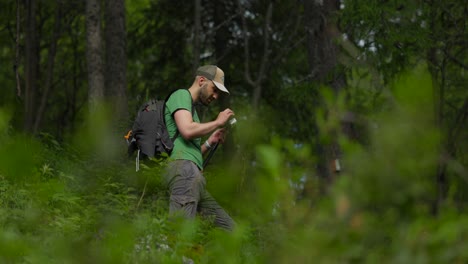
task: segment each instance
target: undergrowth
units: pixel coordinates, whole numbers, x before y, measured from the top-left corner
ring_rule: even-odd
[[[468,259],[468,217],[465,201],[452,199],[456,194],[451,195],[436,215],[431,209],[437,192],[434,178],[440,135],[429,117],[430,102],[421,97],[428,92],[415,92],[407,87],[430,88],[426,75],[413,75],[395,84],[398,103],[392,110],[373,115],[372,119],[375,124],[369,132],[370,146],[364,146],[339,138],[346,154],[343,164],[343,172],[324,194],[321,190],[315,172],[316,158],[307,143],[298,144],[292,140],[273,137],[265,143],[251,144],[262,140],[246,134],[266,130],[256,121],[240,123],[236,155],[228,162],[220,162],[220,154],[205,172],[210,192],[235,219],[237,226],[232,233],[215,228],[209,219],[199,218],[189,221],[168,217],[168,194],[161,181],[164,163],[142,164],[140,172],[135,172],[134,162],[119,154],[125,152],[103,146],[80,148],[86,142],[99,142],[81,133],[82,142],[59,142],[45,133],[36,138],[16,133],[8,126],[8,116],[4,110],[0,112],[0,262],[5,263],[466,263]],[[450,190],[463,193],[468,185],[462,180],[452,180]],[[463,163],[452,160],[459,170],[451,170],[453,179],[463,179]],[[321,129],[333,127],[336,120],[324,119]],[[107,150],[118,154],[101,155]],[[243,144],[242,138],[248,138],[248,144]]]

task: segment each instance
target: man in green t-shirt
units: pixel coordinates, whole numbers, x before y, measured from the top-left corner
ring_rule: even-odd
[[[217,118],[211,122],[201,123],[193,104],[200,103],[207,106],[223,93],[230,94],[224,85],[224,72],[215,65],[207,65],[198,68],[195,79],[190,88],[177,90],[168,99],[165,110],[165,121],[171,138],[178,133],[170,159],[165,177],[170,193],[170,213],[181,212],[186,218],[193,218],[199,211],[202,215],[213,216],[215,224],[220,227],[230,230],[234,229],[234,221],[206,190],[206,182],[202,173],[203,167],[203,154],[209,150],[214,144],[223,142],[225,132],[223,127],[235,113],[230,109],[226,109],[218,114]],[[209,135],[208,139],[202,144],[201,138]]]

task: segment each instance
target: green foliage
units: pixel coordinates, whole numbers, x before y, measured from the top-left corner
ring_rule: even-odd
[[[429,76],[425,74],[405,77],[395,85],[395,88],[399,103],[394,110],[378,115],[375,120],[375,127],[371,133],[372,148],[369,150],[360,148],[354,145],[348,146],[353,153],[345,166],[349,166],[351,175],[342,181],[348,181],[347,192],[358,199],[357,204],[366,208],[372,208],[374,204],[385,205],[380,208],[387,210],[393,207],[395,211],[389,212],[410,217],[419,210],[429,211],[431,197],[435,197],[435,182],[428,180],[428,176],[436,171],[439,145],[439,135],[434,125],[430,98],[426,98],[431,88]],[[417,89],[408,89],[408,87],[417,87]]]
[[[142,164],[140,173],[134,172],[134,163],[103,152],[107,143],[99,139],[108,128],[95,125],[106,119],[105,111],[92,117],[70,145],[59,143],[47,133],[36,139],[22,135],[2,136],[0,159],[0,258],[1,262],[64,263],[191,263],[285,263],[349,263],[462,263],[467,261],[466,247],[468,219],[465,209],[449,203],[435,216],[431,209],[437,196],[435,176],[441,134],[434,124],[432,111],[431,80],[423,66],[412,73],[396,79],[391,88],[395,95],[395,102],[385,110],[373,115],[368,145],[364,147],[340,137],[347,154],[343,163],[344,172],[324,195],[315,175],[316,158],[313,153],[312,146],[276,136],[265,137],[268,127],[264,121],[273,118],[257,119],[240,110],[238,125],[232,133],[236,143],[236,152],[232,160],[222,163],[219,155],[206,171],[209,190],[236,220],[237,227],[232,233],[217,229],[209,219],[185,220],[167,216],[168,199],[161,178],[165,162],[152,161]],[[325,105],[337,112],[321,123],[320,130],[333,130],[344,102],[324,93]],[[6,131],[9,118],[5,111],[0,111],[0,130]]]
[[[40,164],[42,158],[40,154],[41,148],[39,142],[33,138],[20,134],[10,135],[8,130],[9,124],[10,114],[0,107],[0,132],[1,130],[0,141],[2,147],[0,150],[0,156],[3,157],[0,161],[0,175],[4,175],[10,180],[14,182],[21,182],[31,177],[34,168]]]
[[[125,159],[124,129],[111,127],[112,110],[103,108],[89,116],[85,105],[87,93],[84,1],[63,1],[62,31],[59,37],[51,90],[40,132],[34,137],[20,133],[23,103],[16,95],[17,84],[13,69],[15,49],[16,1],[8,0],[0,3],[0,82],[4,88],[0,101],[0,263],[185,263],[441,263],[464,263],[468,261],[466,243],[468,239],[466,149],[466,82],[466,5],[457,0],[437,1],[366,1],[346,0],[338,18],[340,30],[357,50],[347,68],[347,91],[337,97],[328,88],[312,83],[305,43],[303,8],[294,2],[275,1],[269,32],[269,63],[262,83],[262,102],[256,112],[250,108],[252,87],[245,79],[243,36],[247,34],[250,40],[250,75],[256,79],[262,61],[266,33],[263,29],[268,1],[242,1],[247,12],[240,15],[237,5],[230,2],[202,1],[201,56],[194,59],[193,2],[155,1],[126,1],[129,109],[132,114],[139,104],[150,97],[163,97],[171,89],[188,87],[196,60],[219,64],[225,71],[238,124],[231,134],[234,143],[232,149],[220,147],[205,173],[209,191],[237,222],[238,228],[231,234],[215,228],[209,219],[198,218],[190,222],[167,216],[168,198],[161,177],[165,162],[152,162],[141,165],[141,171],[135,173],[133,161]],[[44,94],[48,54],[57,3],[50,1],[38,5],[39,60],[37,100]],[[318,157],[315,150],[317,143],[328,143],[337,134],[344,151],[343,172],[333,183],[325,183],[316,173]],[[340,122],[347,109],[356,113],[365,147],[340,136]],[[20,87],[24,90],[24,25],[20,25]],[[447,197],[442,197],[437,179],[441,166],[446,166]],[[247,32],[243,32],[239,17],[246,15]],[[21,20],[25,16],[24,3],[20,1]],[[218,111],[213,108],[204,114],[215,116]],[[421,65],[425,60],[431,75]],[[412,73],[399,75],[415,67]]]
[[[131,114],[135,111],[142,103],[151,98],[163,99],[171,90],[183,88],[187,88],[193,77],[193,71],[189,54],[190,44],[187,40],[190,35],[192,19],[186,15],[191,13],[192,3],[175,3],[171,1],[164,0],[162,1],[150,1],[146,4],[142,1],[128,3],[129,9],[132,15],[128,16],[128,55],[129,61],[128,74],[129,78],[128,82]]]

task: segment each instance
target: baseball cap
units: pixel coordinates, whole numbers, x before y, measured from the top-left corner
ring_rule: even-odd
[[[206,65],[198,68],[196,72],[196,75],[205,77],[213,82],[218,89],[229,94],[229,92],[225,86],[224,85],[224,72],[218,67],[214,65]]]

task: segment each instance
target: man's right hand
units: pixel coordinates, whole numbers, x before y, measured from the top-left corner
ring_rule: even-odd
[[[224,126],[229,119],[233,116],[234,116],[234,112],[230,109],[228,108],[218,114],[218,116],[216,120],[218,122],[219,126],[219,127]]]

